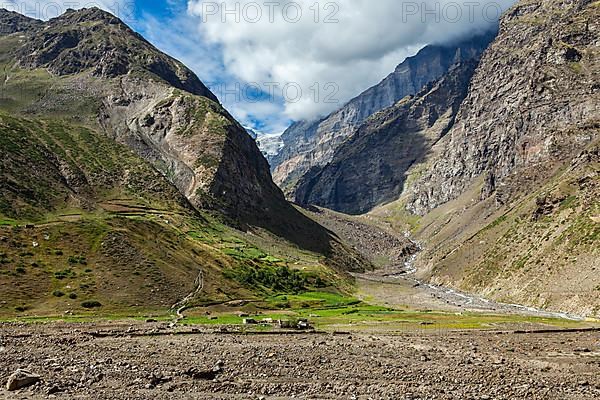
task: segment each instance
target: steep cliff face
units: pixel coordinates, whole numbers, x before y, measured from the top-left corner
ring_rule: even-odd
[[[119,142],[127,145],[150,162],[174,183],[192,204],[200,209],[214,209],[225,213],[236,221],[257,223],[256,215],[266,217],[278,205],[282,208],[286,203],[280,191],[272,182],[267,162],[260,153],[254,141],[238,123],[217,103],[209,99],[158,84],[141,86],[136,79],[127,78],[121,80],[103,100],[99,120],[106,132]]]
[[[373,114],[394,104],[406,96],[418,93],[425,85],[438,79],[448,71],[450,67],[459,62],[478,58],[494,36],[495,32],[453,45],[443,46],[427,46],[416,55],[407,59],[379,84],[369,89],[348,103],[343,107],[322,120],[311,122],[300,122],[291,126],[283,135],[284,146],[278,155],[269,159],[274,172],[274,179],[284,190],[289,197],[294,198],[298,179],[313,167],[323,166],[330,162],[338,147],[355,132],[356,126]]]
[[[315,149],[317,134],[320,124],[323,120],[315,121],[303,121],[295,122],[282,134],[281,138],[283,145],[276,154],[266,157],[269,163],[273,174],[273,179],[282,189],[288,197],[293,198],[293,193],[295,184],[300,177],[309,169],[308,154]]]
[[[598,65],[598,4],[591,1],[535,1],[518,4],[502,20],[499,36],[485,55],[471,85],[471,89],[457,117],[457,123],[448,136],[441,154],[415,186],[414,196],[409,202],[409,210],[422,215],[438,206],[456,198],[480,175],[485,174],[485,185],[482,190],[482,197],[487,197],[503,187],[503,180],[512,175],[519,175],[523,169],[538,170],[541,175],[553,171],[546,165],[566,161],[593,139],[590,129],[598,124],[600,112],[600,71]]]
[[[456,65],[441,79],[428,85],[416,95],[405,98],[396,104],[376,114],[361,124],[353,135],[337,149],[331,162],[322,168],[314,167],[300,179],[296,193],[296,200],[302,204],[312,204],[352,214],[359,214],[367,212],[377,205],[397,199],[402,192],[409,168],[416,162],[421,161],[432,147],[451,127],[459,107],[466,95],[469,83],[477,64],[477,59]]]
[[[453,128],[436,146],[425,164],[410,171],[410,183],[398,202],[374,211],[374,215],[397,222],[404,219],[399,209],[406,209],[422,217],[411,220],[414,232],[425,248],[417,263],[422,276],[437,283],[452,286],[505,302],[525,304],[591,316],[600,316],[600,276],[597,272],[600,267],[600,206],[598,148],[600,137],[600,7],[594,1],[538,1],[521,1],[503,17],[499,35],[485,54],[472,80],[468,94],[459,111]]]

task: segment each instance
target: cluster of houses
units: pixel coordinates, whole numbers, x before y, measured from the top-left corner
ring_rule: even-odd
[[[275,320],[272,318],[264,318],[259,320],[246,316],[243,320],[243,325],[251,326],[252,325],[273,326],[282,329],[308,330],[313,329],[309,321],[305,319],[289,320],[280,320],[282,319]]]

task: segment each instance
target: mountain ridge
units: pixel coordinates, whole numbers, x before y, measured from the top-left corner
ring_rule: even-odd
[[[325,118],[310,122],[304,121],[294,123],[282,136],[285,145],[276,156],[269,158],[275,182],[281,187],[289,198],[294,199],[297,182],[310,168],[324,166],[330,161],[335,151],[348,137],[352,136],[356,125],[372,114],[392,105],[406,96],[416,94],[427,84],[438,79],[453,65],[461,60],[468,60],[480,54],[494,37],[496,31],[492,30],[488,33],[448,45],[430,45],[422,49],[414,56],[408,58],[378,84],[367,90]]]
[[[480,86],[478,91],[472,91],[462,108],[458,117],[461,122],[447,139],[456,143],[447,143],[445,153],[422,180],[424,190],[436,186],[440,179],[445,180],[447,193],[438,192],[439,199],[431,198],[427,199],[425,194],[418,194],[410,206],[412,211],[422,214],[451,199],[463,189],[470,179],[484,172],[489,172],[487,193],[494,192],[498,184],[492,182],[508,175],[516,168],[559,155],[561,145],[557,144],[554,155],[550,149],[545,150],[535,147],[542,140],[550,139],[550,134],[541,132],[550,123],[555,131],[562,131],[575,121],[582,125],[594,122],[598,115],[597,90],[592,89],[598,73],[593,69],[586,73],[577,73],[575,64],[583,62],[583,53],[576,46],[593,48],[594,36],[588,27],[581,26],[586,21],[578,21],[571,31],[584,28],[586,32],[575,35],[556,31],[554,18],[534,24],[521,23],[529,29],[519,34],[511,30],[511,36],[506,35],[511,23],[518,23],[522,12],[532,13],[533,4],[518,5],[503,17],[502,35],[494,44],[483,61],[488,65],[493,63],[495,70],[506,70],[510,76],[490,79],[491,67],[486,71],[481,71],[474,77],[473,86]],[[576,18],[583,8],[594,9],[589,1],[567,7],[561,14],[566,18]],[[535,62],[528,81],[516,74],[526,61]],[[472,148],[465,148],[459,145],[467,134],[474,137],[486,135],[485,139],[474,143]],[[477,120],[482,113],[494,116],[495,121],[484,127],[478,124]],[[482,153],[487,145],[488,149],[487,166],[477,164],[477,152]],[[545,26],[551,30],[554,37],[543,38],[540,29]],[[493,96],[511,101],[510,107],[501,107]],[[462,176],[457,166],[465,162],[470,164],[463,171],[473,174]],[[558,10],[544,1],[535,3],[540,8]],[[502,131],[511,133],[502,141],[495,140],[493,135],[502,136]],[[567,152],[559,156],[566,158],[572,156],[572,150],[566,150],[569,144],[565,143],[564,148]],[[519,155],[511,147],[522,145]],[[509,52],[519,46],[521,54]],[[520,137],[519,132],[525,132],[530,139]],[[530,117],[523,117],[523,113],[533,110]],[[581,145],[573,144],[575,151]],[[585,95],[576,97],[576,92]],[[426,186],[428,179],[432,184]],[[486,102],[486,97],[493,100]],[[564,77],[557,76],[562,72]],[[568,136],[561,137],[570,140]]]
[[[427,159],[408,172],[407,184],[399,200],[374,210],[371,214],[404,230],[408,225],[424,248],[416,263],[421,277],[436,284],[452,287],[498,301],[519,304],[594,317],[600,315],[598,267],[600,258],[598,243],[600,203],[600,172],[597,155],[600,132],[598,117],[600,113],[600,66],[598,55],[600,8],[592,1],[560,1],[539,0],[519,2],[502,17],[499,35],[485,53],[471,82],[469,91],[458,112],[454,126],[436,145]]]
[[[21,67],[33,69],[44,67],[54,74],[63,75],[73,74],[91,69],[94,76],[112,78],[130,73],[134,70],[139,73],[148,72],[163,79],[172,86],[218,102],[216,97],[198,78],[194,73],[177,60],[159,51],[140,35],[112,14],[97,8],[84,9],[78,10],[69,9],[65,13],[46,22],[32,24],[27,26],[28,31],[33,33],[29,38],[27,44],[20,49],[16,56]]]
[[[289,237],[301,245],[327,252],[327,233],[288,204],[270,177],[268,164],[244,129],[218,102],[216,98],[191,71],[178,61],[159,51],[112,14],[96,8],[70,11],[46,22],[26,24],[20,34],[26,34],[26,39],[8,35],[3,38],[13,48],[6,55],[18,59],[17,68],[21,71],[38,71],[40,98],[24,102],[26,109],[17,105],[15,111],[41,116],[59,113],[85,105],[86,109],[79,115],[72,113],[69,118],[87,118],[82,123],[98,128],[148,161],[173,183],[194,206],[200,209],[213,209],[228,216],[232,223],[256,225],[276,231],[277,235]],[[9,72],[7,85],[27,91],[32,83],[11,81]],[[12,13],[4,12],[12,18],[28,21]],[[312,235],[320,236],[318,240],[311,240]]]
[[[420,92],[413,96],[408,96],[394,105],[371,116],[356,128],[355,133],[336,150],[331,162],[322,167],[314,167],[300,179],[296,193],[296,200],[301,204],[311,204],[350,214],[363,214],[382,204],[395,200],[402,194],[407,172],[414,164],[418,164],[427,156],[431,149],[452,127],[459,107],[466,95],[470,80],[479,62],[475,59],[456,64],[440,79],[426,85]]]

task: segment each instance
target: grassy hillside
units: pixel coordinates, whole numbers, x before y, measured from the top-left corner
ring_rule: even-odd
[[[63,212],[73,208],[93,211],[104,201],[116,198],[127,198],[149,207],[168,208],[178,212],[192,212],[179,192],[147,163],[122,146],[83,126],[70,124],[61,120],[14,118],[0,111],[0,146],[2,150],[2,179],[0,189],[0,212],[7,217],[35,220],[49,212]]]
[[[0,315],[59,315],[65,312],[110,315],[164,314],[175,304],[195,289],[196,279],[202,274],[203,289],[192,301],[196,304],[221,302],[238,299],[259,299],[279,293],[295,293],[307,290],[327,290],[335,292],[348,285],[346,279],[326,266],[324,257],[298,248],[265,232],[261,234],[247,234],[221,224],[213,215],[198,213],[166,178],[128,149],[89,128],[60,119],[21,119],[0,112],[0,160],[2,179],[0,185],[0,286],[4,289],[0,305]]]
[[[73,11],[44,23],[1,10],[0,57],[0,254],[1,316],[59,315],[65,312],[107,315],[166,313],[184,298],[189,305],[244,299],[260,300],[270,296],[315,290],[338,293],[351,289],[346,268],[361,268],[367,263],[328,232],[288,203],[270,178],[268,166],[252,139],[190,70],[157,49],[111,15],[97,9]]]
[[[0,286],[4,289],[0,307],[0,316],[56,316],[64,313],[125,316],[164,315],[175,304],[195,290],[196,280],[201,274],[203,289],[189,302],[196,305],[209,304],[242,299],[259,300],[275,294],[300,293],[309,290],[337,291],[346,281],[324,266],[322,257],[275,244],[265,253],[243,234],[215,222],[201,222],[181,215],[138,209],[120,202],[119,211],[47,216],[47,221],[17,226],[17,221],[2,218],[0,229]]]

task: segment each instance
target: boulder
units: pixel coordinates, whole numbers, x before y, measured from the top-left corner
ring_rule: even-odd
[[[196,380],[214,380],[223,371],[224,363],[222,360],[219,360],[212,369],[208,370],[209,369],[203,370],[196,368],[191,368],[187,370],[184,374]]]
[[[13,391],[18,390],[25,387],[30,386],[40,381],[41,377],[26,370],[19,369],[11,375],[8,380],[6,387],[8,391]]]

